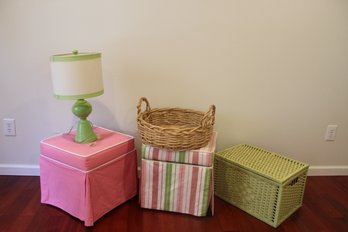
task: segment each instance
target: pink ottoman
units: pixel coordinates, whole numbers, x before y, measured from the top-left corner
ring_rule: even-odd
[[[161,149],[148,145],[143,144],[142,149],[142,167],[141,176],[140,199],[141,207],[144,208],[169,211],[174,212],[189,214],[196,216],[206,216],[210,205],[212,213],[214,208],[213,201],[214,183],[212,162],[213,160],[213,154],[215,150],[217,133],[214,132],[208,145],[200,149],[184,151],[176,151]]]
[[[88,144],[80,144],[73,142],[74,134],[53,136],[40,142],[40,166],[41,202],[55,206],[78,218],[84,222],[86,226],[93,226],[94,222],[111,210],[131,198],[137,194],[137,175],[136,177],[137,164],[136,151],[134,145],[134,138],[130,136],[102,128],[98,127],[95,131],[99,138],[96,142]]]

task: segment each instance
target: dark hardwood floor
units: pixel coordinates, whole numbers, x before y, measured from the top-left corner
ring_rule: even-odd
[[[97,221],[93,227],[86,228],[82,222],[59,209],[52,206],[41,204],[40,199],[39,177],[0,176],[0,231],[12,232],[31,231],[35,232],[46,231],[149,231],[162,231],[171,232],[188,231],[192,232],[199,231],[249,231],[253,232],[264,231],[314,232],[325,231],[344,232],[348,231],[348,176],[314,177],[308,177],[304,197],[303,206],[276,229],[262,222],[233,206],[216,197],[215,198],[215,215],[202,218],[181,214],[141,209],[138,204],[138,199],[136,197],[116,208]]]

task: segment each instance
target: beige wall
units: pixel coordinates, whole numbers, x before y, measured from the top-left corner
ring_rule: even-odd
[[[270,149],[323,168],[343,169],[348,172],[348,1],[342,0],[248,0],[172,1],[154,0],[148,1],[110,0],[90,1],[0,0],[0,118],[15,118],[17,125],[17,137],[0,136],[0,167],[38,166],[39,140],[53,134],[68,130],[73,122],[70,110],[72,102],[55,100],[52,95],[48,59],[50,55],[74,50],[102,52],[105,92],[103,96],[91,100],[94,110],[91,120],[99,125],[125,132],[136,136],[136,107],[139,96],[146,96],[153,107],[174,106],[193,108],[205,111],[212,102],[217,106],[216,129],[219,133],[218,150],[240,143],[250,143]],[[327,124],[338,124],[337,139],[333,142],[325,142],[323,138]]]

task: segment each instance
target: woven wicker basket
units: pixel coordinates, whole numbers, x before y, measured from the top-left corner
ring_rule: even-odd
[[[215,188],[215,195],[238,207],[250,214],[274,227],[278,226],[301,206],[304,192],[308,168],[309,166],[306,164],[254,146],[246,144],[238,145],[215,154],[214,166]]]
[[[211,105],[210,109],[205,113],[198,111],[188,109],[174,108],[155,108],[151,109],[149,102],[146,98],[142,97],[139,101],[137,108],[137,121],[139,133],[143,143],[152,145],[159,148],[175,150],[192,150],[200,148],[206,145],[209,141],[213,132],[213,127],[215,120],[215,106]],[[142,105],[145,101],[146,108],[142,113]]]

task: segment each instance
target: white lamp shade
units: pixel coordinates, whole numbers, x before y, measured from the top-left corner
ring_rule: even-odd
[[[70,54],[55,55],[50,57],[51,74],[53,85],[53,89],[55,96],[59,99],[82,99],[99,96],[99,95],[103,94],[103,86],[101,62],[101,53],[77,53],[75,50],[74,53]]]

